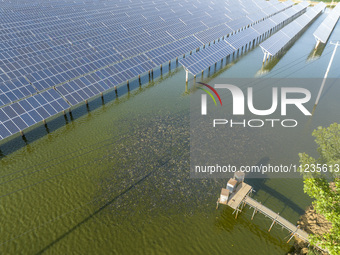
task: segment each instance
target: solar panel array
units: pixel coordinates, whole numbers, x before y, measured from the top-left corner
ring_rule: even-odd
[[[276,33],[264,42],[259,45],[265,53],[265,54],[269,54],[273,56],[277,54],[290,42],[294,39],[296,35],[300,33],[308,24],[322,12],[326,6],[326,5],[322,2],[311,8],[304,14],[292,22]]]
[[[339,19],[340,15],[340,4],[337,4],[336,6],[325,19],[319,26],[313,34],[315,38],[319,41],[323,43],[326,43],[334,28]]]
[[[301,3],[276,14],[267,19],[266,19],[255,24],[250,27],[228,37],[221,41],[216,43],[193,55],[189,56],[184,59],[180,60],[180,64],[187,70],[194,75],[198,73],[219,61],[224,58],[232,54],[243,47],[257,40],[258,38],[284,22],[285,22],[301,14],[306,8],[308,4],[304,2]]]
[[[212,65],[223,58],[233,53],[234,52],[234,48],[228,44],[228,43],[223,40],[209,47],[204,50],[197,53],[186,58],[181,60],[180,63],[182,65],[191,73],[195,75],[205,69]]]
[[[0,140],[18,132],[83,101],[97,95],[164,63],[206,44],[258,22],[264,18],[268,18],[292,6],[292,2],[281,3],[276,0],[225,0],[200,1],[192,0],[183,1],[147,0],[143,1],[137,0],[123,1],[119,0],[105,1],[90,0],[58,1],[32,0],[0,1],[0,115]],[[11,109],[15,105],[25,104],[26,107]]]

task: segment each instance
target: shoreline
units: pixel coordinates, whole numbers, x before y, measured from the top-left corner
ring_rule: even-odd
[[[329,231],[332,227],[331,223],[326,220],[324,216],[317,213],[314,209],[312,205],[307,207],[304,213],[296,223],[301,226],[299,227],[309,234],[323,234]],[[318,255],[319,254],[324,255],[329,254],[309,247],[309,244],[305,242],[300,239],[295,237],[294,245],[291,251],[286,254],[289,255],[303,255],[308,254],[312,250],[317,250],[314,254]]]

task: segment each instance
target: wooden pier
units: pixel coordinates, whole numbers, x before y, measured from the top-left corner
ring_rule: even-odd
[[[305,242],[309,243],[309,237],[308,233],[301,229],[284,218],[259,202],[249,196],[254,192],[252,187],[243,181],[237,183],[236,179],[230,179],[227,186],[227,189],[222,188],[220,197],[217,201],[217,209],[219,204],[223,204],[228,206],[234,209],[233,215],[235,212],[236,214],[235,218],[237,218],[238,213],[241,212],[245,205],[247,205],[254,209],[251,219],[252,220],[257,212],[261,213],[272,220],[272,223],[268,231],[269,233],[274,224],[278,224],[289,231],[291,233],[287,243],[294,237],[297,237]],[[231,191],[228,187],[229,183],[235,183],[235,189]],[[318,246],[314,246],[318,249],[327,252],[327,251]]]
[[[291,235],[290,240],[289,238],[288,242],[293,238],[291,237],[296,236],[306,242],[309,242],[308,235],[308,233],[300,229],[299,230],[299,226],[296,226],[281,216],[265,206],[253,199],[246,195],[243,201],[252,208],[254,209],[252,220],[256,212],[259,212],[272,219],[273,221],[268,231],[270,231],[273,226],[275,223],[280,225],[289,231],[290,231]]]

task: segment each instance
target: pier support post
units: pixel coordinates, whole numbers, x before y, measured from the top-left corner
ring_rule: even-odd
[[[160,67],[161,75],[162,73],[162,65],[161,63]]]
[[[275,223],[276,223],[276,220],[278,216],[276,216],[276,217],[273,221],[268,231],[269,233],[270,231]],[[278,214],[279,214],[279,213],[278,212]]]
[[[252,221],[257,211],[257,208],[254,208],[254,211],[252,215],[251,219]]]
[[[128,91],[130,91],[129,84],[129,80],[127,80],[127,87]]]
[[[315,49],[319,46],[320,42],[320,40],[318,40],[316,44]]]
[[[117,98],[118,96],[117,86],[115,84],[114,88],[116,96]]]
[[[295,235],[300,226],[298,225],[295,231],[291,233],[291,236],[287,242],[288,244],[289,242]]]
[[[188,71],[186,69],[186,84],[188,81]]]

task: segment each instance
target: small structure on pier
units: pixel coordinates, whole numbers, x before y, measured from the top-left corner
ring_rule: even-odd
[[[220,196],[217,202],[217,209],[219,204],[222,204],[227,205],[234,209],[236,212],[236,218],[238,213],[242,209],[239,209],[239,208],[241,204],[245,197],[249,195],[252,191],[252,187],[244,182],[245,173],[241,172],[237,172],[233,175],[235,176],[229,180],[227,184],[226,188],[222,188]]]

